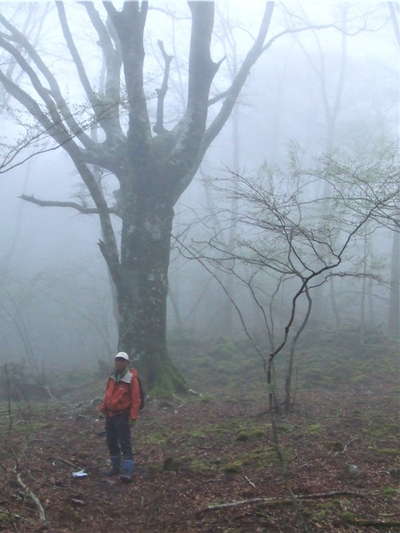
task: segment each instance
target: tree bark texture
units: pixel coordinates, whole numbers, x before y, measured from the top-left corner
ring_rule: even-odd
[[[173,209],[168,203],[155,201],[149,194],[137,196],[136,209],[129,211],[123,221],[121,241],[121,263],[116,284],[119,304],[119,349],[128,352],[139,368],[146,382],[160,393],[180,391],[184,390],[184,381],[169,360],[166,347],[166,326],[167,320],[166,307],[168,288],[168,273],[170,254],[170,245],[173,217]]]

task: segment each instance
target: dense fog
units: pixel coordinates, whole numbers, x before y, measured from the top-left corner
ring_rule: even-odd
[[[244,204],[229,198],[226,190],[236,187],[232,172],[250,179],[275,171],[275,190],[284,190],[294,184],[289,162],[296,160],[299,170],[323,168],[325,155],[352,165],[385,167],[397,165],[399,100],[399,47],[390,13],[386,4],[319,2],[285,2],[276,7],[266,41],[283,32],[255,63],[231,116],[205,156],[196,177],[175,205],[174,233],[192,251],[193,257],[173,241],[169,273],[168,332],[171,341],[181,336],[208,342],[221,337],[244,338],[243,325],[223,285],[243,314],[249,328],[267,350],[262,313],[244,284],[211,261],[204,259],[207,268],[195,259],[194,255],[214,256],[206,243],[222,230],[222,241],[238,251],[245,229],[240,223],[229,233],[229,210],[236,216]],[[55,143],[47,139],[38,143],[32,140],[11,163],[5,160],[0,178],[2,206],[0,217],[0,303],[1,362],[23,360],[48,368],[92,367],[98,359],[107,359],[117,346],[118,336],[109,275],[96,242],[102,237],[97,215],[78,213],[75,209],[37,206],[19,199],[23,193],[43,200],[91,202],[70,159],[61,147],[47,151]],[[310,323],[321,329],[349,328],[380,331],[395,336],[399,333],[399,315],[390,327],[390,318],[399,289],[399,253],[394,224],[373,222],[350,243],[341,270],[353,273],[354,277],[339,277],[333,282],[312,290],[314,303]],[[161,85],[163,66],[157,40],[162,38],[168,54],[174,55],[165,105],[166,127],[172,126],[185,105],[190,22],[188,8],[181,2],[155,3],[146,27],[145,91],[150,111],[155,112],[156,89]],[[83,107],[80,119],[85,120],[89,114],[52,5],[44,3],[21,4],[1,2],[1,13],[29,36],[55,74],[73,108]],[[214,82],[211,97],[227,88],[241,65],[258,27],[264,3],[219,2],[211,51],[215,62],[224,58]],[[94,88],[101,86],[101,59],[92,29],[88,26],[83,7],[71,1],[66,7],[76,40]],[[17,146],[33,122],[8,92],[2,90],[1,127],[4,159],[9,146]],[[278,296],[275,305],[275,343],[281,339],[290,308],[291,283]],[[260,294],[266,305],[277,281],[268,270],[262,274]],[[316,179],[306,194],[317,197],[325,192],[323,180]],[[103,178],[110,199],[118,186],[111,173]],[[10,75],[24,86],[30,85],[17,66]],[[2,48],[2,69],[14,64]],[[246,278],[251,267],[235,266]],[[210,107],[209,122],[218,108],[218,103]],[[119,220],[113,219],[118,236]]]

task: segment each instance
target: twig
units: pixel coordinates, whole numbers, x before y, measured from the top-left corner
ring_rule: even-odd
[[[39,512],[39,517],[42,522],[46,523],[47,521],[45,512],[43,507],[39,499],[35,494],[23,481],[19,472],[17,475],[17,479],[18,483],[29,497],[30,497],[37,507]]]
[[[243,475],[244,478],[249,484],[251,486],[254,488],[256,488],[256,486],[254,482],[249,479],[246,475]]]
[[[355,441],[359,439],[358,437],[355,437],[351,439],[344,445],[343,449],[343,453],[346,452],[347,449],[350,445],[351,444]]]
[[[244,500],[240,500],[221,504],[213,504],[202,510],[204,512],[228,508],[257,503],[265,505],[288,505],[293,503],[292,498],[267,498],[259,497]],[[335,497],[339,496],[366,497],[366,494],[348,491],[332,491],[330,492],[299,495],[295,494],[295,499],[314,499]]]
[[[75,464],[68,460],[64,459],[60,457],[55,457],[54,460],[61,462],[73,468],[77,469],[81,469],[81,467],[80,466]]]

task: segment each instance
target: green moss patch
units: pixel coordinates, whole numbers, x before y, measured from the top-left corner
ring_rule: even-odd
[[[236,441],[240,442],[251,441],[257,440],[262,438],[265,437],[265,428],[264,430],[260,428],[248,428],[250,429],[242,430],[237,433],[236,440]]]

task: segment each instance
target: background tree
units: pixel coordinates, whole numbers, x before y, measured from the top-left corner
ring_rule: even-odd
[[[275,358],[284,351],[289,358],[284,379],[284,409],[289,410],[293,405],[292,389],[295,348],[308,322],[312,307],[312,298],[332,277],[366,280],[380,277],[368,271],[365,244],[370,233],[385,221],[390,221],[392,212],[399,206],[399,187],[394,177],[399,173],[395,161],[376,158],[372,165],[366,161],[363,166],[357,161],[338,161],[328,158],[322,168],[312,173],[326,183],[331,192],[329,198],[315,194],[315,187],[309,171],[305,172],[298,168],[291,174],[283,171],[267,180],[265,174],[253,179],[235,175],[219,184],[220,191],[229,198],[235,196],[240,203],[240,209],[237,213],[238,236],[233,250],[223,235],[229,232],[233,213],[227,209],[220,213],[220,230],[210,236],[208,242],[189,245],[180,243],[188,257],[200,261],[204,268],[214,276],[238,314],[244,333],[263,363],[267,376],[271,405],[278,405],[273,369]],[[243,296],[236,298],[218,275],[218,271],[230,275],[240,282],[260,312],[264,325],[264,338],[252,335]],[[279,313],[271,305],[285,283],[286,288],[277,328],[273,327]],[[363,282],[361,335],[363,343],[365,335],[365,309],[366,283]],[[333,208],[322,215],[318,205],[327,203],[328,198]],[[354,257],[361,243],[361,261],[354,262]]]
[[[400,235],[398,231],[394,231],[392,234],[391,269],[390,278],[390,302],[388,316],[388,330],[389,334],[395,337],[400,337]],[[398,13],[399,13],[399,6],[394,2],[388,2],[388,8],[398,50],[400,51],[400,33]]]

